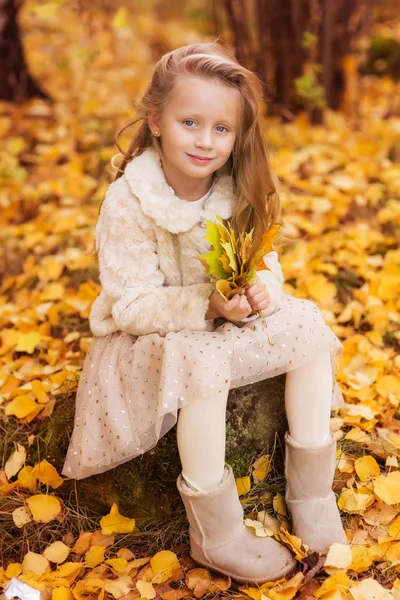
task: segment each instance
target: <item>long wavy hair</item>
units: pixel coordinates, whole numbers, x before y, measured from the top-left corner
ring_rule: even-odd
[[[186,75],[217,80],[238,90],[241,96],[241,115],[232,153],[227,163],[223,168],[232,175],[236,196],[236,206],[230,222],[236,232],[254,230],[252,252],[256,250],[263,234],[275,223],[280,220],[280,202],[278,190],[278,181],[270,165],[268,144],[260,125],[261,109],[263,105],[263,84],[255,74],[239,64],[235,57],[233,48],[218,41],[208,43],[197,43],[181,47],[165,54],[157,63],[151,80],[143,96],[136,104],[136,117],[117,132],[116,139],[120,161],[118,166],[112,161],[113,166],[117,169],[115,179],[121,177],[128,162],[150,147],[154,147],[162,158],[162,148],[160,139],[152,135],[148,123],[149,110],[154,110],[160,114],[174,92],[178,78]],[[119,146],[119,137],[127,128],[140,122],[140,126],[126,151]]]

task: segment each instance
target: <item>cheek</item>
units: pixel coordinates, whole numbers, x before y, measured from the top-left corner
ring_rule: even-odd
[[[231,153],[233,149],[235,137],[233,136],[229,136],[219,141],[219,149],[220,153],[224,155],[228,158]]]
[[[190,133],[184,129],[178,124],[176,125],[172,125],[168,130],[168,142],[170,146],[179,147],[186,146],[191,141],[191,137]]]

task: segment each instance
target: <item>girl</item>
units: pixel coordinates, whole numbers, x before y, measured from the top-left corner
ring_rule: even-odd
[[[254,229],[254,250],[261,237],[280,216],[277,183],[271,169],[260,126],[261,84],[255,75],[236,62],[232,52],[217,42],[189,45],[168,53],[157,63],[152,80],[139,106],[141,126],[120,166],[118,177],[109,187],[101,209],[95,233],[102,290],[91,309],[90,324],[94,337],[85,360],[77,394],[75,425],[62,474],[78,479],[108,470],[151,449],[178,420],[177,437],[182,470],[177,482],[190,525],[191,556],[199,563],[245,583],[255,584],[278,579],[290,573],[296,564],[288,549],[271,538],[259,538],[245,525],[231,467],[225,463],[225,419],[228,390],[287,372],[285,399],[289,428],[285,438],[286,501],[293,520],[293,531],[311,550],[326,552],[332,542],[346,542],[332,487],[335,464],[335,441],[329,429],[334,379],[334,362],[343,347],[313,303],[282,293],[283,276],[276,251],[264,255],[265,269],[258,272],[257,282],[224,303],[197,257],[211,249],[204,237],[206,220],[230,219],[236,231]],[[271,344],[261,319],[254,311],[261,310],[267,322]]]

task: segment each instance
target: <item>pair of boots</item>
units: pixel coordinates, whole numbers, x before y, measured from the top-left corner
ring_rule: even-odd
[[[226,464],[222,481],[214,490],[203,492],[196,491],[188,485],[181,474],[177,480],[177,487],[186,509],[189,525],[191,556],[197,563],[231,577],[240,583],[255,584],[277,580],[290,574],[296,568],[296,562],[288,549],[271,538],[260,538],[244,525],[243,509],[238,496],[234,474],[231,467]],[[327,444],[321,447],[309,449],[296,444],[287,432],[285,438],[286,454],[285,458],[286,492],[286,502],[293,520],[293,533],[309,546],[310,551],[327,552],[333,542],[347,543],[332,487],[336,461],[336,439],[332,436]]]

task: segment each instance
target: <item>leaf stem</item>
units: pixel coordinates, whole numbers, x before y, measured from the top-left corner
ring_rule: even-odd
[[[271,339],[269,333],[266,321],[264,316],[261,310],[260,310],[258,311],[257,312],[260,317],[265,328],[269,344],[272,346],[274,346],[274,344]]]

